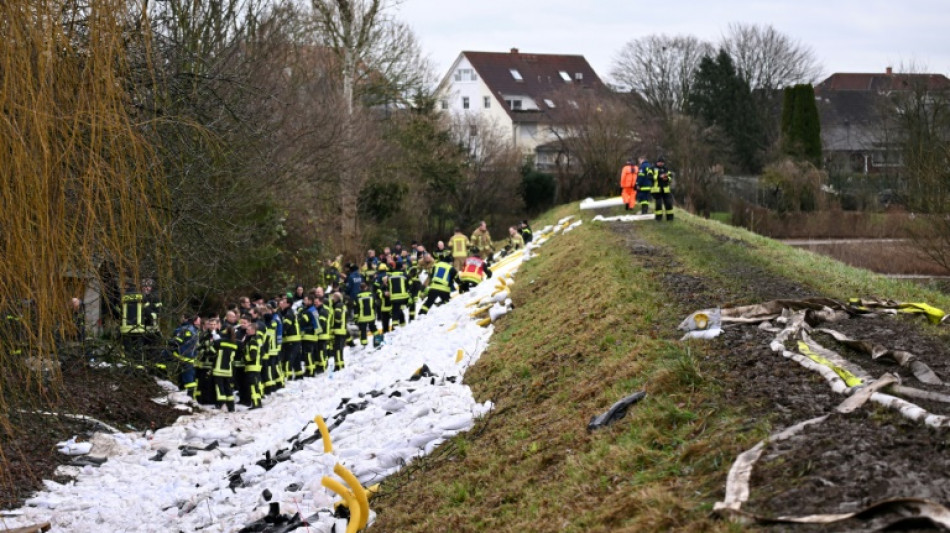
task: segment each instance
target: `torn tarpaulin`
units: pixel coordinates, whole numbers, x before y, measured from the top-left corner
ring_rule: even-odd
[[[600,415],[593,417],[588,425],[588,431],[592,431],[611,424],[616,421],[623,418],[626,414],[628,407],[645,397],[645,391],[640,391],[624,398],[613,404],[609,410]]]

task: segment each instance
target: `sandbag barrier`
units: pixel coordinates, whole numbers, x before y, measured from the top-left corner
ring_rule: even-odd
[[[537,248],[542,245],[554,235],[569,232],[583,224],[581,220],[574,220],[574,215],[560,219],[555,225],[548,225],[537,233],[534,240],[526,245],[524,249],[513,252],[492,264],[492,269],[495,274],[496,286],[490,296],[469,302],[466,306],[475,308],[470,314],[471,318],[476,319],[477,324],[483,327],[487,327],[515,308],[510,297],[511,288],[515,283],[512,273],[508,271],[511,267],[528,261],[537,254]],[[455,329],[458,324],[452,324],[447,331]]]
[[[898,512],[905,515],[929,519],[935,525],[950,528],[950,510],[939,503],[917,498],[893,499],[877,502],[855,513],[823,514],[795,517],[766,517],[743,511],[740,506],[749,499],[751,471],[769,444],[788,439],[812,425],[820,424],[832,416],[845,416],[870,401],[897,411],[906,418],[934,427],[950,427],[950,417],[934,414],[893,394],[950,403],[950,395],[900,385],[900,378],[888,372],[876,379],[858,365],[816,342],[808,333],[817,331],[829,335],[836,341],[876,360],[888,360],[910,371],[919,382],[931,385],[943,385],[943,380],[911,352],[894,350],[866,341],[851,338],[835,330],[816,326],[864,315],[895,315],[901,313],[917,314],[926,317],[933,325],[946,323],[948,315],[941,310],[924,303],[907,303],[877,299],[851,299],[846,303],[826,297],[800,300],[777,300],[761,304],[725,309],[704,309],[691,314],[677,328],[687,331],[683,339],[715,337],[728,324],[758,324],[761,329],[776,333],[770,344],[771,350],[821,375],[834,392],[848,397],[836,407],[834,413],[804,421],[772,435],[738,457],[730,469],[724,500],[715,504],[714,511],[720,515],[745,523],[799,523],[828,524],[860,516],[864,517],[883,512]],[[794,344],[796,351],[788,349],[787,343]],[[702,335],[713,330],[716,335]]]

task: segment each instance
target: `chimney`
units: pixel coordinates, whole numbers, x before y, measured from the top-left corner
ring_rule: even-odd
[[[519,49],[517,48],[511,48],[510,50],[511,54],[517,54],[519,53]]]
[[[892,72],[892,67],[888,66],[887,68],[886,66],[886,75],[892,75],[893,71]]]

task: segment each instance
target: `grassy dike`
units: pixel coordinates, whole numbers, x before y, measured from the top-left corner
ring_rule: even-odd
[[[727,354],[716,353],[715,343],[681,343],[674,327],[691,311],[665,291],[661,271],[649,266],[649,257],[631,253],[622,237],[601,224],[587,223],[569,233],[556,236],[516,273],[512,296],[517,309],[497,322],[490,346],[465,378],[479,401],[492,400],[497,408],[470,431],[451,440],[432,455],[416,461],[383,484],[381,496],[370,504],[379,514],[372,531],[502,531],[519,532],[572,531],[735,531],[741,528],[709,517],[712,504],[721,498],[727,471],[736,456],[769,433],[769,421],[743,416],[744,405],[728,405],[720,391],[722,384],[705,369]],[[675,257],[679,270],[706,281],[714,291],[733,295],[733,301],[708,301],[708,306],[749,303],[741,298],[744,279],[730,274],[737,263],[745,263],[808,286],[826,296],[842,298],[873,295],[950,307],[948,298],[904,282],[892,282],[756,235],[679,212],[675,225],[638,224],[637,235],[652,246],[661,246]],[[630,409],[626,418],[607,428],[588,434],[586,424],[620,398],[642,389],[648,396]],[[569,214],[582,214],[573,207],[563,205],[536,222],[538,228]]]
[[[517,309],[498,322],[490,346],[466,377],[479,401],[492,400],[497,408],[469,433],[457,437],[433,455],[418,461],[383,485],[383,495],[373,505],[379,515],[375,531],[637,531],[679,529],[731,530],[732,526],[707,518],[713,502],[721,495],[725,474],[735,455],[765,435],[764,430],[747,430],[741,417],[718,399],[717,385],[706,378],[684,344],[677,341],[673,328],[682,318],[683,310],[671,305],[653,275],[635,260],[620,238],[602,226],[588,223],[543,245],[537,257],[520,267],[512,294]],[[591,434],[585,429],[591,417],[608,409],[613,402],[640,389],[648,394],[622,421]],[[576,211],[564,206],[534,224],[538,227]]]

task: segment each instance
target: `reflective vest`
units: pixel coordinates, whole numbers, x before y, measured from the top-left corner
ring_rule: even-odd
[[[181,326],[176,330],[175,335],[169,342],[172,346],[173,350],[173,356],[184,363],[194,365],[198,341],[196,331],[193,325],[187,324]]]
[[[357,313],[357,323],[367,323],[376,321],[374,305],[375,307],[375,299],[370,291],[363,291],[358,294],[356,299]]]
[[[137,292],[133,292],[122,295],[122,315],[120,329],[120,334],[140,334],[145,332],[145,326],[143,320],[143,295]]]
[[[484,261],[477,257],[470,257],[466,259],[463,271],[459,274],[459,278],[463,281],[478,283],[484,279]]]
[[[404,273],[398,270],[390,273],[389,277],[390,297],[392,301],[399,302],[403,302],[409,299],[408,281]]]
[[[452,250],[452,255],[454,258],[465,257],[467,256],[469,244],[469,239],[461,234],[457,234],[450,239],[449,244]]]
[[[341,301],[334,304],[332,311],[333,317],[333,324],[332,335],[347,335],[345,313],[345,304]]]
[[[262,367],[261,349],[263,342],[263,335],[259,330],[255,335],[246,339],[244,345],[243,360],[246,372],[260,372]]]
[[[316,342],[318,339],[319,330],[318,319],[318,312],[312,304],[310,307],[301,310],[299,317],[299,327],[302,341]]]
[[[278,319],[276,313],[268,323],[268,330],[270,343],[268,347],[268,357],[276,357],[279,353],[280,346],[277,339],[278,329]]]
[[[672,171],[666,168],[653,167],[652,169],[653,181],[653,185],[651,189],[651,193],[670,193],[671,191]]]
[[[232,377],[232,365],[234,357],[238,350],[238,344],[232,341],[219,340],[216,344],[216,356],[212,374],[219,377]]]
[[[332,337],[332,332],[334,325],[334,318],[333,313],[329,311],[326,305],[323,305],[317,309],[318,317],[317,316],[318,339],[330,341]]]
[[[451,290],[450,280],[452,266],[444,262],[438,262],[433,268],[429,284],[430,288],[447,292]]]
[[[301,337],[299,327],[297,316],[291,307],[289,307],[282,313],[281,318],[283,325],[283,342],[288,343],[296,343],[301,341]]]

